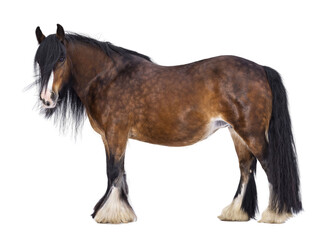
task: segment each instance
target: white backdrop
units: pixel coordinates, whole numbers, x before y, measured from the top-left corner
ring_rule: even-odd
[[[325,157],[324,153],[325,119],[325,42],[325,8],[322,1],[107,1],[38,1],[32,0],[1,3],[1,78],[0,83],[1,131],[0,180],[0,239],[213,239],[238,239],[242,236],[246,239],[284,239],[289,236],[314,238],[324,235],[322,222],[325,214]],[[274,68],[282,74],[289,95],[290,107],[300,166],[304,212],[283,225],[272,225],[260,224],[255,221],[240,223],[221,222],[217,217],[225,206],[230,203],[237,188],[239,177],[238,163],[232,141],[226,129],[219,131],[208,139],[192,146],[180,148],[170,148],[129,140],[126,156],[126,168],[130,191],[131,202],[138,217],[138,222],[122,225],[96,224],[90,215],[94,206],[106,190],[105,155],[101,140],[86,121],[81,136],[75,141],[70,135],[61,135],[51,122],[42,118],[33,107],[38,98],[34,90],[23,92],[24,88],[33,81],[33,60],[37,45],[34,30],[39,25],[45,34],[55,33],[57,23],[61,24],[66,30],[85,34],[148,55],[157,63],[163,65],[176,65],[224,54],[237,55]],[[257,179],[260,213],[266,208],[268,200],[268,187],[265,175],[259,165]]]

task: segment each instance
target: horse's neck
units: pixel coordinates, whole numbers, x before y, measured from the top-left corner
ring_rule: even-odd
[[[104,53],[97,49],[93,47],[78,43],[73,46],[68,47],[67,50],[70,57],[71,63],[71,72],[73,76],[73,87],[76,92],[82,101],[86,96],[89,88],[91,84],[96,78],[106,74],[114,69],[114,64],[110,58]]]

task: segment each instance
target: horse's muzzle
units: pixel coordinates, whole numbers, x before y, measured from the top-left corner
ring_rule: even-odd
[[[58,99],[58,94],[52,91],[46,90],[48,91],[42,91],[41,95],[40,96],[40,100],[42,101],[44,109],[45,108],[54,108],[56,106]]]

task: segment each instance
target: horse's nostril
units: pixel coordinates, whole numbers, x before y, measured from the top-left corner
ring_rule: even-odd
[[[44,104],[47,106],[50,106],[50,102],[48,101],[47,100]]]
[[[50,97],[53,101],[55,101],[57,97],[56,93],[52,91]]]

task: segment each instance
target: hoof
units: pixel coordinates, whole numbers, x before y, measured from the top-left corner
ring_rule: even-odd
[[[284,223],[290,218],[293,216],[292,213],[276,213],[276,212],[269,209],[267,209],[262,213],[262,217],[261,220],[257,221],[260,223],[266,223],[279,224]]]
[[[109,197],[107,201],[105,203],[98,211],[94,217],[94,220],[98,223],[107,223],[116,224],[132,222],[136,221],[137,218],[133,210],[129,204],[123,200],[120,199],[120,192],[118,188],[113,187]]]
[[[242,210],[240,205],[239,204],[235,204],[235,202],[232,202],[230,205],[224,208],[220,216],[218,216],[219,219],[223,221],[249,221],[250,218],[249,217],[247,213]]]

